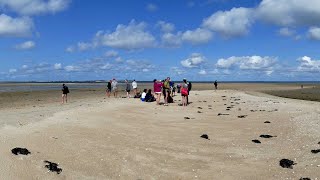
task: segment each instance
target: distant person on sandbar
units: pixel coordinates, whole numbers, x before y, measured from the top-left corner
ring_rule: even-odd
[[[112,80],[111,80],[107,83],[106,96],[110,98],[111,90],[111,84]]]
[[[161,91],[161,87],[162,89],[163,83],[162,84],[161,79],[154,79],[154,91],[156,98],[157,105],[160,105]]]
[[[217,90],[218,86],[217,80],[215,80],[214,85],[215,86],[215,90]]]
[[[127,98],[131,98],[130,91],[131,91],[131,87],[127,79],[126,81],[125,79],[126,87]]]
[[[118,83],[115,78],[114,78],[111,83],[112,91],[113,92],[115,99],[117,96],[117,87]]]
[[[62,86],[62,99],[61,103],[63,104],[64,102],[67,103],[67,95],[69,92],[69,91],[68,87],[64,84]]]
[[[132,85],[134,96],[138,95],[137,94],[137,81],[136,83],[135,78],[132,83]]]
[[[186,79],[184,79],[183,82],[181,89],[182,102],[182,106],[187,106],[188,104],[187,100],[189,93],[188,89],[188,85]]]

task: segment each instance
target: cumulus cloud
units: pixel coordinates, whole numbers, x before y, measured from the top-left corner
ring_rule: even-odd
[[[206,75],[207,74],[206,70],[201,70],[197,73],[201,75]]]
[[[57,70],[63,69],[62,68],[62,64],[60,63],[55,63],[54,65],[54,69]]]
[[[219,11],[213,14],[209,17],[204,19],[202,25],[202,26],[211,30],[219,33],[227,37],[238,36],[242,36],[247,34],[251,25],[253,22],[253,10],[249,8],[245,8],[242,7],[238,8],[233,8],[229,11]]]
[[[182,43],[182,37],[181,39],[182,34],[183,33],[179,32],[176,34],[170,33],[166,33],[161,36],[162,45],[165,47],[180,47]]]
[[[155,25],[158,26],[159,26],[162,32],[167,33],[171,32],[175,30],[175,26],[174,24],[163,21],[157,21],[159,22]]]
[[[75,51],[75,48],[73,46],[69,46],[64,50],[67,52],[71,53]]]
[[[0,7],[13,11],[19,14],[26,15],[33,15],[49,13],[55,13],[66,9],[69,5],[71,1],[72,0],[0,0]]]
[[[193,53],[190,57],[186,59],[181,61],[181,65],[184,67],[188,68],[192,68],[197,67],[204,62],[205,62],[206,58],[202,55],[199,53]]]
[[[185,41],[190,42],[192,44],[200,44],[209,42],[212,38],[213,36],[212,32],[206,29],[197,28],[197,29],[193,31],[189,30],[185,31],[182,35],[182,40]]]
[[[298,69],[299,71],[308,72],[320,72],[320,60],[314,60],[310,58],[312,57],[304,56],[298,59],[298,60],[300,63],[299,67],[298,65]]]
[[[282,27],[279,31],[279,35],[284,36],[288,36],[286,37],[293,36],[295,33],[295,31],[289,28],[285,27],[283,29]]]
[[[320,7],[320,0],[307,0],[309,1],[301,0],[290,0],[292,1],[284,0],[263,0],[259,5],[256,11],[258,18],[266,22],[274,24],[281,26],[294,26],[298,25],[315,26],[320,24],[320,9],[317,7]]]
[[[315,40],[320,40],[320,28],[318,27],[310,27],[307,34],[308,38]]]
[[[33,26],[34,28],[33,22],[30,18],[26,17],[14,18],[4,14],[1,14],[0,17],[0,36],[20,37],[24,37],[29,36],[32,34]]]
[[[24,50],[33,49],[35,47],[35,43],[32,41],[28,41],[24,42],[15,46],[16,49],[20,50]]]
[[[78,42],[77,45],[79,51],[84,51],[89,49],[94,48],[93,44],[84,42]]]
[[[157,5],[153,4],[154,3],[149,3],[148,5],[147,3],[146,10],[150,12],[154,12],[158,10],[158,9]]]
[[[262,71],[269,75],[272,73],[276,64],[277,58],[265,56],[266,57],[256,56],[247,56],[237,57],[233,56],[226,59],[222,58],[217,61],[216,66],[216,67],[224,69],[231,69],[250,70],[255,70]]]
[[[95,36],[91,46],[93,46],[93,47],[102,45],[103,46],[109,46],[109,47],[122,49],[131,50],[147,48],[154,47],[156,43],[155,37],[150,33],[151,32],[146,31],[147,24],[143,22],[137,23],[133,19],[128,25],[124,25],[120,24],[117,26],[115,31],[111,33],[106,33],[102,31],[97,32]]]

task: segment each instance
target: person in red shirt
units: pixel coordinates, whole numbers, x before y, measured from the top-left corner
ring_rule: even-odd
[[[157,105],[161,104],[160,103],[161,93],[162,95],[161,91],[163,84],[160,79],[156,80],[155,78],[154,83],[154,91],[156,98]]]

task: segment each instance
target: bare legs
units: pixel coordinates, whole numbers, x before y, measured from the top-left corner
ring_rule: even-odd
[[[187,96],[182,96],[182,106],[187,106]]]
[[[130,92],[127,91],[127,98],[131,98]]]
[[[158,106],[160,103],[161,93],[155,93],[156,95],[156,100]]]
[[[67,94],[62,94],[61,104],[62,103],[63,105],[64,102],[67,103]]]
[[[168,101],[169,91],[167,90],[165,90],[165,97],[166,95],[165,100],[165,104],[163,104],[167,106],[168,105]]]

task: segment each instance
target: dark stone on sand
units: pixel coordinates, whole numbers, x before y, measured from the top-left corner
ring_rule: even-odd
[[[312,153],[316,154],[320,152],[320,149],[316,149],[318,150],[311,150]]]
[[[184,119],[191,119],[188,117],[184,117]]]
[[[320,141],[318,143],[320,146]]]
[[[199,137],[210,140],[207,134],[204,134]]]
[[[208,107],[212,107],[212,105],[208,105]]]
[[[256,140],[252,140],[252,142],[261,144],[261,142],[259,140],[255,139]]]
[[[270,138],[275,137],[277,136],[267,135],[260,135],[261,138]]]
[[[24,148],[23,148],[15,147],[17,148],[13,148],[11,151],[12,153],[16,155],[20,154],[25,155],[31,154],[31,153],[28,149]]]
[[[196,112],[199,113],[203,113],[200,111]]]
[[[227,97],[225,96],[220,96],[223,97]]]
[[[272,123],[270,121],[266,121],[263,123]]]
[[[224,115],[228,115],[230,114],[218,113],[217,117],[218,116]]]
[[[206,102],[208,101],[204,101],[202,102]]]
[[[231,109],[227,108],[226,110],[229,111]]]
[[[248,116],[246,115],[239,115],[238,118],[246,118]]]
[[[302,177],[298,180],[311,180],[311,179],[307,177],[303,178]]]
[[[50,170],[48,171],[57,172],[57,174],[60,174],[62,172],[62,168],[59,168],[57,163],[55,163],[45,160],[44,162],[48,164],[44,166]]]
[[[202,107],[198,107],[198,109],[202,109]]]
[[[293,167],[292,166],[296,164],[294,161],[287,159],[281,159],[279,165],[284,168],[288,168],[292,169]]]
[[[228,109],[233,108],[229,106],[228,108],[227,106]]]

